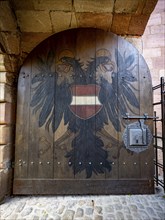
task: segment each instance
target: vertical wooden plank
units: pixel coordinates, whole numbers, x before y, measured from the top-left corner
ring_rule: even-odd
[[[29,156],[29,178],[35,178],[33,177],[44,178],[53,178],[53,133],[51,127],[46,127],[46,123],[49,119],[51,117],[51,113],[53,109],[52,103],[54,102],[54,97],[52,96],[53,90],[54,77],[51,71],[52,66],[53,62],[53,58],[49,57],[50,50],[47,42],[47,47],[48,48],[44,47],[44,55],[42,50],[38,50],[34,57],[32,61],[32,65],[31,88],[31,97],[30,101],[31,105],[30,112],[31,112],[30,117],[30,133]],[[51,58],[52,60],[48,68],[48,63]],[[46,112],[50,112],[47,115]],[[40,123],[44,120],[45,122]]]
[[[73,115],[70,113],[68,99],[72,99],[70,98],[71,92],[70,87],[74,80],[74,65],[69,64],[69,59],[74,59],[75,55],[76,32],[72,31],[67,33],[67,39],[65,34],[61,33],[56,40],[54,45],[56,57],[56,69],[57,79],[56,77],[57,88],[55,88],[55,116],[59,111],[59,120],[56,120],[55,123],[58,128],[57,129],[54,136],[54,179],[73,179],[74,177],[73,160],[71,163],[69,155],[72,150],[72,142],[74,138],[75,134],[71,128],[70,130],[69,123],[75,120],[74,119]],[[66,63],[60,59],[66,57]],[[66,117],[68,118],[66,125],[65,123]],[[59,123],[59,126],[56,124]],[[61,117],[60,115],[61,112]],[[59,122],[56,121],[61,121]]]
[[[88,29],[84,34],[84,30],[79,30],[77,34],[77,38],[76,55],[78,60],[79,58],[82,65],[82,69],[83,73],[81,73],[77,76],[76,85],[83,89],[77,89],[77,97],[80,95],[78,91],[81,90],[83,98],[82,102],[82,106],[77,103],[77,111],[76,113],[78,116],[76,120],[79,125],[79,134],[76,140],[77,150],[76,155],[81,154],[79,157],[74,159],[77,161],[76,167],[80,172],[75,175],[75,179],[101,179],[105,177],[105,173],[101,172],[102,168],[102,164],[104,163],[101,158],[102,151],[101,140],[97,137],[96,132],[96,121],[97,113],[99,106],[100,105],[96,106],[96,103],[99,103],[99,92],[100,88],[99,85],[96,85],[96,41],[96,31]],[[80,109],[83,109],[84,107],[83,119],[79,119]],[[82,78],[81,74],[84,74]]]
[[[146,113],[150,116],[153,116],[153,106],[152,101],[153,103],[152,90],[152,84],[150,72],[146,63],[144,59],[140,54],[139,57],[139,67],[140,95],[140,104],[141,102],[140,109],[140,113],[142,116],[145,112]],[[140,153],[140,166],[141,178],[144,179],[152,179],[153,181],[154,173],[154,165],[153,161],[154,157],[154,153],[153,144],[151,143],[148,147],[148,149]],[[152,134],[153,132],[153,120],[151,119],[147,120],[146,119],[145,123],[149,128],[151,131]]]
[[[118,98],[122,98],[119,100],[122,101],[119,108],[120,110],[118,111],[122,112],[122,107],[123,109],[124,105],[128,114],[133,116],[141,114],[140,113],[139,104],[140,106],[139,89],[139,83],[138,58],[138,51],[129,43],[121,38],[118,38],[118,52],[119,50],[118,57]],[[139,153],[133,152],[129,150],[126,149],[124,145],[123,144],[123,148],[122,148],[120,153],[119,168],[119,179],[126,178],[136,178],[136,179],[140,178],[140,170]],[[138,120],[134,120],[130,119],[131,120],[122,120],[123,124],[120,136],[120,143],[122,140],[122,135],[124,131],[124,128],[129,124],[131,124]],[[123,112],[121,116],[122,119],[122,116],[124,112]]]
[[[30,112],[29,123],[29,129],[28,133],[29,137],[29,144],[28,149],[29,153],[28,170],[28,177],[29,179],[34,178],[38,178],[38,167],[39,163],[38,150],[39,145],[38,126],[39,128],[38,121],[38,117],[39,113],[37,110],[35,113],[33,109],[30,105],[29,108]],[[32,80],[34,76],[38,79],[37,76],[38,78],[40,74],[38,70],[37,71],[37,66],[38,64],[36,60],[36,54],[34,55],[31,54],[31,58],[32,62],[31,71],[32,73],[30,77],[30,93],[29,104],[31,104],[33,97],[36,91],[36,90],[32,85]],[[38,80],[35,84],[35,86],[36,88],[36,84],[39,85],[39,84]]]
[[[29,112],[30,86],[31,63],[31,59],[28,59],[24,64],[20,71],[19,76],[18,84],[17,101],[17,109],[16,130],[16,136],[15,157],[15,163],[14,178],[27,178],[28,166],[28,155],[29,137],[28,132],[29,134]]]
[[[51,124],[47,126],[47,123],[51,117],[53,109],[55,82],[54,84],[55,78],[55,74],[54,76],[55,68],[55,58],[54,54],[52,50],[52,46],[49,39],[46,44],[43,46],[44,50],[45,51],[38,52],[38,56],[39,56],[43,57],[45,73],[39,73],[44,75],[43,79],[45,82],[44,87],[45,85],[45,91],[42,93],[46,92],[45,101],[44,105],[41,110],[46,112],[48,108],[49,110],[49,114],[45,115],[45,123],[42,127],[38,127],[37,131],[39,136],[38,145],[38,158],[39,163],[38,176],[40,178],[53,178],[53,157],[54,153],[53,144],[53,132]],[[46,88],[46,83],[48,83],[48,88]],[[36,74],[36,71],[33,72]]]
[[[110,107],[110,108],[117,103],[117,92],[115,97],[110,90],[112,89],[112,78],[116,71],[115,54],[115,50],[117,47],[117,36],[114,35],[110,33],[102,32],[101,30],[97,30],[97,38],[96,43],[97,41],[96,50],[96,55],[102,57],[108,57],[109,61],[104,63],[104,62],[100,65],[99,66],[96,71],[96,82],[101,85],[103,91],[103,89],[107,92],[104,94],[104,98],[107,99],[107,103]],[[97,135],[103,140],[104,144],[104,148],[105,150],[108,154],[107,161],[112,163],[111,164],[111,170],[106,169],[105,175],[106,179],[118,179],[118,167],[119,147],[120,147],[118,142],[119,140],[119,135],[117,131],[113,125],[111,121],[110,116],[112,113],[108,112],[107,106],[106,103],[103,103],[103,109],[102,109],[107,118],[107,125],[105,120],[103,126],[100,130],[97,131]],[[113,86],[117,91],[117,84]],[[111,96],[113,96],[113,100],[112,98]],[[105,160],[104,163],[106,162]]]

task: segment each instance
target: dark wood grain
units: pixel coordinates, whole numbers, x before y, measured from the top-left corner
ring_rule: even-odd
[[[135,194],[153,194],[154,192],[153,184],[154,184],[153,180],[145,179],[138,180],[140,179],[120,180],[87,180],[81,179],[83,180],[53,180],[49,179],[45,180],[41,179],[36,179],[32,180],[26,179],[16,179],[14,182],[14,194],[18,195],[31,194],[37,195],[38,194],[49,194],[76,195],[90,195],[94,194],[99,195],[113,195],[118,194],[116,195],[130,194],[128,195]],[[42,185],[41,183],[42,180]]]
[[[151,88],[152,82],[149,70],[145,62],[144,58],[140,55],[139,56],[139,69],[141,70],[139,76],[140,98],[141,96],[140,105],[140,114],[143,115],[144,113],[148,113],[149,116],[153,116],[153,108],[152,99],[153,101],[152,92],[152,86]],[[154,165],[153,160],[154,156],[153,143],[153,139],[152,142],[146,151],[141,152],[140,157],[140,168],[141,178],[147,178],[145,177],[152,178],[153,178],[154,172]],[[151,118],[150,120],[146,120],[146,124],[152,132],[153,128],[153,121]]]
[[[31,78],[30,80],[31,70],[31,59],[30,59],[25,62],[23,67],[21,68],[19,77],[18,82],[17,103],[17,111],[16,138],[15,159],[15,171],[14,175],[17,179],[17,177],[22,178],[27,178],[28,174],[28,159],[29,139],[29,122],[30,102],[29,104],[30,96],[30,86]]]
[[[136,49],[130,43],[119,37],[101,30],[87,28],[67,31],[54,35],[43,42],[31,53],[21,68],[18,84],[16,149],[16,160],[14,186],[14,194],[100,194],[153,193],[153,148],[151,144],[144,152],[136,153],[126,149],[124,145],[122,136],[126,126],[138,120],[123,120],[126,113],[139,116],[145,113],[152,115],[152,85],[149,70],[144,60]],[[146,123],[152,131],[152,121],[146,121]]]

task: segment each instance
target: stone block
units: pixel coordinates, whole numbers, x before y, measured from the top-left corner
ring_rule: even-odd
[[[111,31],[116,34],[122,35],[126,35],[128,32],[129,25],[131,17],[131,15],[118,14],[114,14],[113,17],[111,28]]]
[[[4,54],[0,54],[0,72],[3,71],[7,70],[6,69],[4,64],[4,60],[5,56]]]
[[[165,35],[165,25],[158,25],[156,26],[151,26],[151,34],[153,34],[164,33]]]
[[[15,31],[17,29],[17,25],[15,17],[11,9],[9,1],[0,1],[0,28],[1,31]]]
[[[129,34],[134,35],[141,36],[143,34],[148,21],[149,17],[148,15],[135,15],[131,17],[129,25],[129,30],[128,28]]]
[[[144,40],[144,44],[146,48],[158,48],[165,47],[165,41],[164,43],[165,38],[163,33],[158,33],[160,34],[155,34],[149,35],[151,36],[145,39]]]
[[[0,64],[4,64],[4,55],[2,54],[0,54]]]
[[[57,0],[54,1],[50,0],[41,0],[39,1],[33,1],[35,10],[49,10],[64,11],[71,11],[72,9],[72,0],[61,0],[63,1]]]
[[[12,149],[11,144],[6,144],[8,145],[0,145],[0,169],[6,169],[7,167],[7,166],[11,165],[12,155]]]
[[[106,30],[110,30],[111,25],[112,21],[112,14],[110,13],[76,13],[77,23],[78,21],[78,27],[93,27],[102,29],[108,31]]]
[[[164,13],[165,4],[164,0],[158,0],[158,1],[155,8],[153,12],[155,15],[155,13],[159,13],[163,12]]]
[[[16,80],[16,75],[12,74],[14,73],[4,72],[0,72],[0,83],[4,83],[10,85],[14,85]]]
[[[31,11],[23,10],[20,10],[16,11],[17,18],[18,20],[18,24],[21,29],[22,32],[42,32],[40,33],[47,32],[52,32],[51,23],[49,13],[49,11]]]
[[[13,135],[14,137],[13,132],[13,126],[1,125],[0,126],[0,145],[4,145],[7,144],[12,143],[13,139]]]
[[[160,57],[161,55],[161,48],[144,48],[143,51],[143,56],[147,58],[148,56],[148,58],[155,57]]]
[[[163,11],[161,14],[161,24],[165,24],[165,13]]]
[[[109,12],[109,13],[113,12],[114,4],[114,0],[107,0],[97,1],[91,0],[93,1],[85,0],[75,0],[74,3],[74,7],[76,12],[95,12],[99,13],[104,12]]]
[[[10,54],[14,54],[18,55],[20,52],[20,36],[19,32],[13,32],[11,33],[7,32],[1,32],[1,37],[2,35],[4,46],[5,44],[6,53]]]
[[[135,13],[137,10],[139,5],[139,1],[125,0],[126,1],[117,0],[115,1],[114,12],[117,13]]]
[[[159,0],[146,0],[144,6],[143,10],[143,14],[151,14],[153,11],[158,1]]]
[[[163,56],[161,57],[155,57],[151,60],[153,60],[153,68],[162,69],[164,69],[165,67],[165,57]]]
[[[14,0],[12,0],[13,6],[15,10],[25,9],[26,10],[34,10],[34,5],[33,1],[28,1],[30,0],[26,1]]]
[[[40,43],[51,35],[53,33],[24,33],[26,32],[22,33],[21,38],[21,51],[23,51],[27,53],[30,53],[32,50],[34,48]]]
[[[0,124],[13,124],[15,120],[15,109],[14,104],[8,103],[0,103]]]
[[[160,78],[163,77],[165,78],[165,69],[160,69],[159,72],[159,76]]]
[[[58,32],[72,28],[77,28],[77,24],[75,14],[70,12],[52,12],[50,13],[51,15],[51,19],[53,28],[53,32]]]
[[[0,68],[0,71],[4,71],[11,72],[13,73],[18,72],[19,67],[18,66],[19,59],[20,57],[19,55],[11,54],[5,54],[4,59],[4,68],[3,66],[1,70]]]
[[[161,24],[161,14],[152,14],[150,17],[149,22],[148,20],[147,26],[151,26],[155,25],[156,26]]]
[[[12,169],[0,169],[0,190],[1,188],[0,193],[0,201],[1,201],[7,196],[11,194],[12,184],[12,173],[13,173]]]
[[[14,98],[14,94],[13,90],[15,90],[10,86],[4,83],[0,83],[0,102],[7,102],[11,103],[15,100],[13,100]]]

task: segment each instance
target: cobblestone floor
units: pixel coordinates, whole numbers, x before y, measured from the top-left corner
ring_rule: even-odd
[[[165,220],[165,196],[163,192],[152,195],[137,195],[115,196],[49,196],[17,196],[6,199],[0,207],[0,219],[3,220],[142,220],[140,219],[147,220]]]

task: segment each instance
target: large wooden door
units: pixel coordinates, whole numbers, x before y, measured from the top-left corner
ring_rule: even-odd
[[[123,141],[123,135],[127,126],[137,120],[126,120],[122,118],[128,113],[133,116],[139,116],[145,113],[152,115],[152,85],[149,70],[144,60],[135,48],[125,40],[110,33],[95,29],[78,29],[67,31],[54,35],[43,42],[31,52],[20,70],[18,85],[17,119],[16,130],[15,164],[14,187],[14,194],[115,194],[138,193],[153,193],[153,149],[152,144],[139,151],[126,148]],[[152,131],[152,121],[145,122]]]

